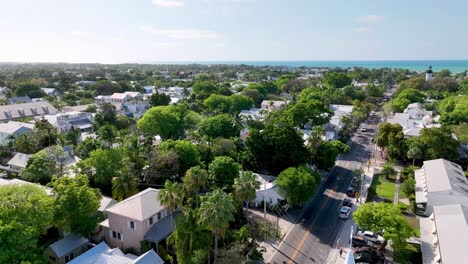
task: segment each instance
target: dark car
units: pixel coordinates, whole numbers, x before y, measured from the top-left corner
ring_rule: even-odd
[[[382,258],[384,257],[383,253],[372,247],[366,246],[362,246],[364,247],[359,247],[354,249],[355,253],[357,253],[364,252],[369,253],[376,256],[380,258]]]
[[[364,238],[357,236],[353,236],[352,239],[352,246],[355,247],[372,247],[373,245],[373,243],[364,239]]]
[[[351,199],[345,198],[344,200],[343,198],[342,206],[351,207],[352,207],[352,203]]]
[[[353,187],[348,187],[348,189],[346,191],[346,195],[349,197],[354,197],[355,195],[355,191]]]
[[[355,260],[356,262],[360,262],[377,263],[383,263],[384,259],[385,258],[366,252],[360,252],[354,254]]]

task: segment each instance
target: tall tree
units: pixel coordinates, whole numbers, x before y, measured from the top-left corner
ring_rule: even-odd
[[[391,175],[392,176],[395,175],[397,172],[396,171],[391,164],[388,163],[384,165],[381,172],[384,176],[385,174],[386,179],[389,179]]]
[[[222,114],[210,117],[209,117],[202,121],[200,125],[200,134],[207,137],[211,141],[216,138],[220,137],[224,138],[228,138],[232,137],[239,136],[240,130],[236,122],[236,119],[226,114]]]
[[[101,196],[98,190],[90,188],[88,178],[84,175],[77,175],[74,177],[64,177],[56,179],[51,184],[53,187],[52,192],[55,198],[55,221],[57,225],[66,231],[80,234],[86,237],[95,231],[98,222],[97,211],[100,205],[100,200]]]
[[[284,194],[286,199],[290,205],[295,206],[302,206],[304,202],[305,202],[313,196],[317,187],[320,182],[320,175],[305,166],[300,166],[296,168],[292,167],[287,169],[280,173],[276,181],[278,185],[280,191]]]
[[[53,207],[54,200],[52,196],[47,195],[45,189],[41,187],[33,185],[26,184],[24,185],[14,185],[0,186],[0,263],[18,263],[23,261],[33,263],[46,263],[43,253],[43,249],[38,247],[38,239],[40,235],[45,233],[46,229],[52,224],[54,211]]]
[[[356,223],[361,229],[383,234],[384,238],[393,242],[393,246],[395,250],[401,249],[405,245],[405,241],[412,233],[411,229],[404,218],[399,208],[392,204],[380,202],[381,203],[367,203],[361,206],[354,212],[353,217]]]
[[[231,195],[225,193],[219,189],[216,189],[205,197],[202,202],[199,210],[200,214],[199,222],[200,224],[208,227],[211,231],[214,237],[214,263],[217,263],[218,249],[218,241],[220,236],[223,236],[228,226],[230,221],[234,220],[233,213],[235,209]]]
[[[139,192],[137,188],[138,184],[137,178],[130,174],[130,173],[123,171],[125,172],[121,172],[116,176],[112,178],[112,196],[113,198],[118,200],[119,201],[123,200]]]
[[[163,189],[159,190],[158,197],[159,202],[166,207],[170,214],[171,220],[171,227],[173,227],[173,212],[177,207],[177,206],[181,204],[183,199],[183,195],[181,191],[181,188],[179,183],[171,182],[167,180],[164,185]]]
[[[230,188],[234,182],[234,178],[238,177],[241,166],[232,159],[232,158],[224,156],[218,156],[210,163],[209,168],[209,178],[213,186],[220,188],[226,187]]]
[[[187,198],[191,197],[195,197],[197,204],[197,208],[198,206],[198,202],[200,189],[206,187],[208,180],[208,175],[207,171],[203,169],[199,166],[195,166],[195,167],[190,168],[182,179],[183,183],[183,188],[186,193]]]
[[[211,246],[210,231],[203,226],[199,222],[199,213],[197,209],[187,209],[184,213],[182,217],[178,218],[176,222],[177,222],[174,232],[168,237],[168,242],[175,245],[177,259],[178,263],[185,264],[191,264],[194,250],[205,249]]]
[[[239,177],[234,179],[234,193],[236,198],[240,201],[246,203],[246,212],[248,209],[249,201],[256,199],[256,190],[260,188],[260,183],[252,172],[248,171],[239,172]]]

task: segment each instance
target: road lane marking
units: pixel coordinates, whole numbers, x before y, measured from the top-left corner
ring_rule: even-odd
[[[317,221],[318,217],[311,223],[311,224],[304,235],[298,246],[291,257],[288,263],[289,264],[295,263],[294,259],[296,258],[303,245],[310,234],[310,232],[316,221]],[[326,201],[323,204],[318,211],[321,211],[328,203],[330,199],[327,195]]]

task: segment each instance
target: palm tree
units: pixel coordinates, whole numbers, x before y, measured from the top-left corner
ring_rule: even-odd
[[[138,185],[137,180],[137,178],[129,174],[129,173],[124,172],[119,174],[119,176],[113,177],[112,182],[112,194],[113,198],[118,200],[119,201],[125,199],[138,192],[137,185]]]
[[[248,211],[248,202],[256,198],[256,190],[259,189],[261,183],[258,181],[256,175],[249,171],[245,171],[247,172],[241,172],[238,177],[234,179],[234,193],[236,197],[238,200],[246,203],[246,211]]]
[[[175,182],[173,184],[171,181],[167,180],[166,181],[164,185],[164,189],[159,190],[158,195],[158,199],[160,203],[166,207],[170,214],[171,220],[171,226],[173,229],[173,212],[182,201],[183,199],[180,184]]]
[[[389,179],[390,175],[394,175],[396,172],[392,165],[387,163],[388,164],[385,164],[381,172],[381,173],[385,175],[387,180]]]
[[[199,211],[200,211],[200,217],[199,222],[201,225],[206,226],[210,229],[214,237],[214,262],[215,264],[217,259],[218,253],[218,240],[220,236],[224,235],[224,232],[228,226],[230,221],[233,220],[233,213],[235,209],[231,195],[226,194],[221,189],[215,189],[212,193],[205,197],[204,201],[201,203]]]
[[[189,209],[184,212],[184,216],[177,219],[177,223],[176,227],[174,231],[168,238],[168,243],[175,244],[176,251],[177,257],[180,263],[184,263],[180,260],[188,256],[192,256],[194,249],[202,248],[211,245],[209,230],[201,226],[198,222],[199,214],[197,209]]]
[[[206,186],[208,179],[208,175],[207,171],[203,169],[199,166],[195,166],[195,167],[190,168],[186,173],[182,180],[183,182],[183,188],[189,198],[191,196],[196,196],[196,200],[197,206],[198,207],[198,194],[201,188]]]

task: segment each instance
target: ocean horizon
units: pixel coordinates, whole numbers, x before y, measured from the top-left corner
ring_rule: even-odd
[[[398,68],[421,72],[426,70],[431,65],[434,71],[439,71],[443,69],[447,69],[454,73],[460,73],[468,70],[468,60],[376,60],[372,61],[348,60],[331,60],[329,61],[188,61],[166,62],[159,62],[153,64],[199,64],[214,65],[219,64],[234,65],[238,65],[242,64],[254,66],[268,66],[307,67],[342,68],[361,67],[373,69],[378,68],[391,68],[396,69]]]

